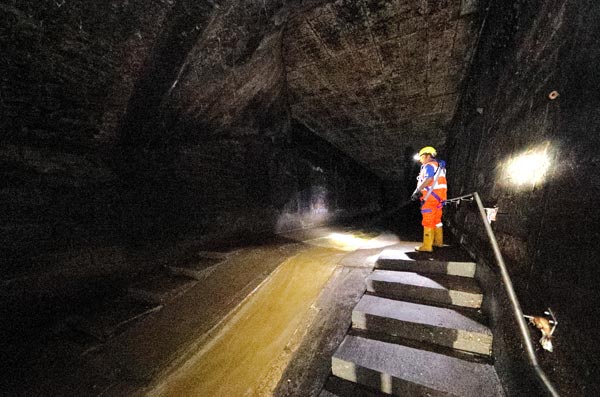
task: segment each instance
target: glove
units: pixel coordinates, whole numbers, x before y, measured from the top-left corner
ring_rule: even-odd
[[[445,168],[446,164],[447,163],[443,160],[440,160],[439,163],[438,162],[440,168]]]
[[[417,191],[415,192],[411,195],[411,200],[414,201],[419,201],[420,199],[420,192]]]

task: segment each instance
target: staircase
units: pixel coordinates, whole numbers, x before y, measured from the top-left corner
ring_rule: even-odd
[[[428,260],[393,259],[395,255],[383,251],[367,281],[367,291],[352,311],[352,326],[332,358],[332,375],[321,393],[321,397],[372,396],[387,394],[406,396],[505,396],[493,365],[492,344],[493,337],[480,310],[483,294],[474,278],[477,264],[470,262],[451,262]]]

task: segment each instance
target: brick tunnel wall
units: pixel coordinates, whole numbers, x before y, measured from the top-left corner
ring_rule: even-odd
[[[56,294],[67,297],[73,293],[85,293],[95,283],[155,266],[157,247],[168,247],[179,240],[228,237],[307,226],[330,219],[322,214],[350,215],[378,209],[380,191],[377,179],[332,147],[317,139],[298,142],[293,139],[299,127],[291,122],[285,99],[285,75],[280,54],[282,25],[276,15],[283,5],[278,1],[216,2],[164,1],[14,1],[0,1],[0,43],[3,55],[0,65],[1,146],[0,151],[2,215],[0,229],[3,303],[27,296],[42,302]],[[151,243],[152,250],[138,249]],[[322,216],[305,217],[312,212]]]
[[[136,8],[123,5],[101,4],[90,5],[86,2],[23,1],[0,3],[0,11],[3,20],[1,37],[2,53],[2,148],[0,152],[4,177],[1,193],[5,212],[2,218],[2,249],[9,259],[20,255],[50,250],[94,239],[98,242],[110,236],[116,229],[117,181],[110,161],[115,148],[117,125],[133,89],[134,76],[139,73],[170,7],[165,4],[153,3]]]
[[[451,179],[451,197],[478,191],[486,206],[499,206],[499,214],[493,226],[525,313],[539,315],[549,306],[559,315],[554,354],[539,349],[537,330],[531,332],[542,365],[562,395],[597,395],[596,368],[598,345],[595,340],[599,300],[596,286],[600,278],[600,269],[597,265],[599,233],[595,219],[600,219],[596,200],[600,191],[600,176],[597,171],[600,121],[598,88],[600,80],[597,64],[600,59],[598,19],[600,14],[599,5],[589,1],[542,0],[538,1],[512,1],[510,5],[492,2],[460,108],[449,136]],[[481,247],[489,247],[477,214],[465,207],[459,211],[449,210],[451,222],[466,234],[470,246],[489,258],[489,251],[481,252]],[[519,155],[530,155],[541,152],[547,156],[548,168],[543,178],[535,183],[525,182],[523,178],[531,174],[532,162],[518,162]],[[549,94],[556,89],[560,97],[551,101]],[[506,307],[498,311],[508,318],[512,315]],[[519,341],[512,346],[520,351]]]

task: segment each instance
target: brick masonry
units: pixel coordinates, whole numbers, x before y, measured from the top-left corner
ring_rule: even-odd
[[[600,58],[600,51],[596,45],[599,32],[595,21],[600,11],[594,2],[549,0],[532,2],[514,1],[511,7],[492,3],[470,75],[463,92],[462,101],[449,134],[451,197],[478,190],[487,206],[498,205],[500,212],[493,226],[525,312],[541,313],[548,307],[561,314],[557,342],[560,346],[553,355],[538,353],[544,367],[558,385],[561,395],[596,394],[592,368],[597,345],[587,330],[594,327],[598,304],[597,285],[600,273],[592,258],[598,257],[597,241],[600,236],[593,219],[598,219],[600,214],[594,202],[600,191],[600,178],[594,170],[599,158],[593,149],[599,142],[597,131],[600,126],[597,108],[600,103],[595,88],[600,82],[600,77],[594,65]],[[516,184],[513,179],[525,174],[532,163],[522,165],[515,176],[507,173],[508,164],[518,156],[542,149],[547,154],[549,167],[545,177],[537,183]],[[478,217],[465,206],[448,219],[468,236],[469,245],[485,257],[488,245]],[[511,314],[506,308],[497,308],[506,319]],[[551,100],[548,95],[555,89],[561,96]]]
[[[3,56],[0,61],[1,197],[0,248],[3,278],[42,272],[72,275],[54,278],[53,291],[82,289],[84,279],[140,269],[142,261],[133,263],[119,246],[174,242],[217,234],[230,236],[304,226],[316,220],[302,215],[327,211],[336,215],[361,214],[394,202],[381,197],[383,190],[414,185],[412,153],[425,144],[442,145],[450,155],[449,178],[453,195],[478,190],[488,205],[497,204],[502,210],[494,227],[527,311],[539,312],[549,305],[561,315],[556,353],[543,364],[557,373],[562,391],[580,390],[586,379],[592,379],[592,353],[578,350],[581,345],[596,346],[589,330],[596,330],[598,266],[593,265],[597,255],[598,181],[596,148],[599,142],[598,7],[592,0],[513,0],[510,4],[461,0],[312,0],[124,1],[0,0],[0,43]],[[541,145],[548,150],[551,167],[546,183],[515,188],[504,173],[511,158]],[[475,247],[485,245],[477,217],[461,210],[451,219]],[[52,270],[78,268],[66,258],[79,258],[83,270],[75,275]],[[547,98],[553,89],[561,94],[555,101]]]
[[[445,143],[445,130],[454,114],[459,96],[459,88],[466,75],[475,46],[481,21],[477,8],[466,7],[461,1],[360,0],[327,2],[290,17],[284,36],[284,50],[291,111],[293,116],[385,179],[400,180],[404,179],[405,150],[414,152],[426,144],[441,146]]]
[[[240,236],[307,226],[327,219],[314,213],[345,216],[378,209],[381,189],[377,178],[347,155],[291,119],[288,106],[282,48],[284,22],[287,14],[280,1],[111,1],[98,4],[74,1],[0,1],[2,60],[0,64],[0,96],[2,140],[0,151],[2,212],[0,234],[3,278],[30,277],[31,273],[60,269],[68,264],[50,260],[58,253],[87,249],[102,269],[103,247],[148,244],[166,246],[182,239],[195,239],[210,236]],[[119,271],[137,271],[139,264],[125,260]],[[105,266],[107,275],[115,267]]]

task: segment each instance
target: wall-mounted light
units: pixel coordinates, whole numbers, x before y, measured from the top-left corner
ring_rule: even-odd
[[[503,164],[504,174],[504,179],[509,181],[511,185],[519,187],[534,186],[544,182],[548,175],[551,165],[550,145],[547,143],[542,146],[531,149],[509,159]]]

